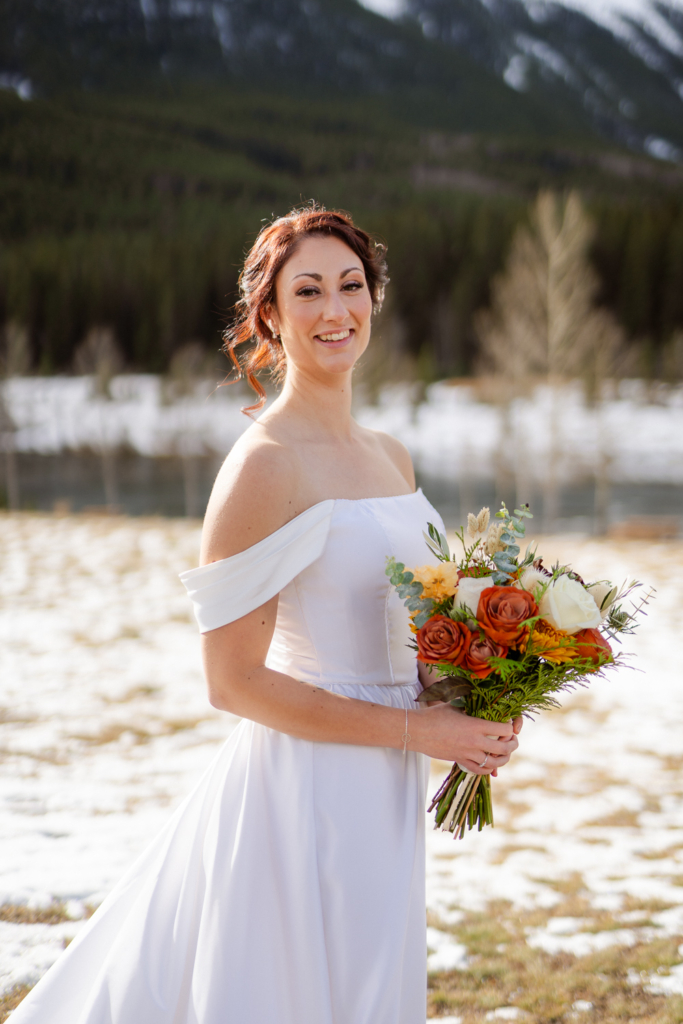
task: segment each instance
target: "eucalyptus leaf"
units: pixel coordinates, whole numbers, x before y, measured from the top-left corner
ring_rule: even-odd
[[[428,523],[428,533],[423,533],[426,543],[434,555],[442,561],[450,561],[450,549],[445,535],[440,533],[432,523]]]
[[[509,582],[512,577],[508,574],[499,571],[493,574],[492,578],[495,585],[501,586],[505,585]]]
[[[504,553],[500,553],[494,556],[494,561],[498,570],[504,572],[507,576],[515,572],[517,567]]]

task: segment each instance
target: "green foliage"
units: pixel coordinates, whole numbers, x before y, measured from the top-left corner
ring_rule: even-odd
[[[606,630],[610,638],[614,638],[620,633],[633,634],[639,625],[638,616],[646,616],[649,603],[654,597],[656,592],[654,588],[649,588],[640,598],[637,602],[631,602],[631,609],[625,609],[621,602],[635,590],[641,587],[640,583],[634,581],[630,584],[624,584],[611,605],[605,622]],[[603,607],[612,597],[615,591],[611,591],[604,600]]]
[[[504,549],[493,554],[492,558],[497,570],[493,575],[493,582],[497,585],[504,585],[512,579],[512,575],[520,568],[519,558],[520,548],[517,541],[523,539],[525,535],[524,518],[533,518],[528,505],[523,505],[521,509],[515,509],[512,516],[503,501],[501,509],[496,513],[496,517],[504,522],[504,530],[500,537],[500,543]],[[528,551],[522,564],[529,564],[533,557]]]
[[[393,557],[388,557],[385,572],[409,611],[414,614],[414,621],[417,628],[421,628],[434,613],[434,602],[430,599],[423,599],[421,595],[423,590],[422,584],[416,580],[411,572],[405,570],[405,564],[396,561]]]
[[[428,533],[423,533],[424,538],[431,553],[440,561],[445,562],[451,560],[450,549],[445,535],[439,532],[437,528],[430,522],[428,525]]]
[[[478,567],[477,563],[486,558],[485,554],[482,547],[482,543],[479,538],[469,546],[465,538],[465,527],[461,526],[459,530],[455,532],[455,535],[462,545],[464,554],[462,558],[459,562],[460,568],[464,571],[473,570],[476,576]],[[488,574],[491,568],[487,566],[482,572],[482,574]]]

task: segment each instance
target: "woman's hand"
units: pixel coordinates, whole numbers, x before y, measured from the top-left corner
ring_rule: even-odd
[[[523,724],[523,717],[519,716],[513,720],[513,730],[516,736],[519,734],[522,728]],[[496,767],[491,773],[492,777],[497,777],[498,772]]]
[[[409,728],[412,738],[410,747],[437,759],[457,762],[469,771],[480,775],[497,774],[497,769],[506,764],[518,746],[517,736],[522,726],[522,718],[504,723],[495,723],[468,716],[446,704],[430,705],[423,711],[413,713]]]

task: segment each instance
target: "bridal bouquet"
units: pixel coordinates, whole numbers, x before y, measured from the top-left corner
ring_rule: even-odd
[[[653,591],[626,609],[623,601],[641,584],[634,582],[617,587],[606,581],[587,583],[570,567],[557,564],[547,569],[535,550],[528,549],[522,558],[518,542],[525,536],[525,519],[532,518],[527,505],[510,513],[504,504],[492,524],[486,507],[476,516],[469,514],[467,528],[457,534],[465,554],[458,560],[452,557],[445,537],[431,524],[424,540],[441,564],[408,569],[393,558],[388,559],[386,572],[410,612],[416,656],[440,677],[417,697],[418,701],[445,701],[472,716],[503,723],[519,716],[558,706],[556,695],[619,663],[623,656],[613,651],[610,643],[620,632],[632,632]],[[430,811],[436,808],[435,826],[462,838],[466,829],[493,824],[490,776],[471,773],[456,764],[432,800]]]

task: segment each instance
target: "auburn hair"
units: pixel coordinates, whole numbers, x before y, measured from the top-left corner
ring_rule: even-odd
[[[362,262],[375,313],[380,310],[388,278],[384,244],[355,225],[350,215],[340,210],[328,210],[316,204],[309,204],[275,220],[260,231],[246,258],[239,279],[240,298],[235,306],[235,320],[224,332],[222,349],[232,361],[236,374],[235,380],[246,378],[258,397],[257,403],[242,410],[245,414],[260,409],[265,403],[266,393],[256,375],[266,370],[278,383],[284,378],[286,367],[285,353],[280,339],[273,335],[266,318],[268,307],[275,304],[276,276],[306,236],[317,235],[336,237],[346,244]],[[252,347],[239,355],[236,350],[247,343]]]

